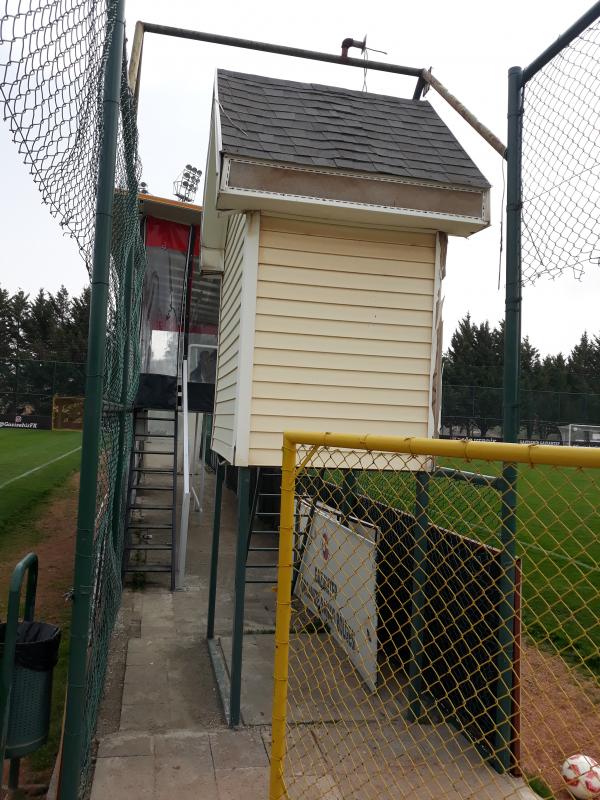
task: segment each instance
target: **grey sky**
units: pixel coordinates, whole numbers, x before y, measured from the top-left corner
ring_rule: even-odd
[[[339,53],[342,38],[368,36],[368,46],[388,52],[386,56],[373,53],[371,57],[417,67],[427,67],[504,141],[506,137],[506,76],[509,65],[526,65],[589,7],[590,0],[575,0],[567,4],[553,0],[506,0],[500,6],[487,0],[432,0],[428,3],[304,1],[295,7],[278,2],[230,2],[210,4],[181,0],[128,0],[126,10],[130,45],[136,19]],[[217,67],[359,89],[363,86],[362,70],[148,35],[145,40],[139,116],[140,148],[145,180],[153,194],[172,196],[172,181],[188,162],[204,169],[214,72]],[[7,126],[0,124],[2,252],[0,264],[0,284],[10,290],[36,291],[41,286],[54,292],[63,282],[71,292],[79,292],[87,278],[74,241],[64,238],[57,223],[50,216],[8,136]],[[502,184],[501,159],[432,91],[427,96],[493,185],[491,227],[468,240],[450,239],[445,296],[446,345],[458,319],[469,311],[476,322],[488,318],[495,323],[503,314],[503,277],[498,291],[498,265]],[[567,276],[555,281],[542,280],[524,291],[523,331],[543,353],[569,350],[584,330],[599,332],[600,269],[592,267],[580,283]],[[371,71],[367,73],[368,91],[411,97],[415,80]]]

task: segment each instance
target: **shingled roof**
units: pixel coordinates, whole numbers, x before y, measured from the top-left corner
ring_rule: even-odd
[[[227,155],[247,157],[281,163],[329,168],[485,189],[489,188],[488,182],[429,103],[308,83],[304,83],[218,70],[218,94],[223,152]]]

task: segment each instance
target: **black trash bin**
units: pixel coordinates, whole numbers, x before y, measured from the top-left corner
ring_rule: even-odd
[[[61,631],[57,626],[48,623],[33,621],[23,621],[18,626],[5,757],[10,759],[19,758],[38,749],[47,741],[50,718],[53,670],[58,660]],[[3,622],[0,626],[0,660],[3,653],[7,625]]]

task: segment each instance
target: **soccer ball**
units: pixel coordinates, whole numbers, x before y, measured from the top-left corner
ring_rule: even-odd
[[[596,760],[588,756],[581,754],[573,754],[564,761],[562,768],[562,774],[568,790],[573,796],[579,800],[593,800],[593,798],[600,797],[600,766]]]

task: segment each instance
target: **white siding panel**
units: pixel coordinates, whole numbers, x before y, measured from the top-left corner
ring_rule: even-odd
[[[435,245],[435,234],[411,231],[393,230],[383,228],[348,226],[312,220],[294,220],[277,217],[264,216],[261,222],[261,237],[268,231],[279,232],[290,234],[302,234],[308,236],[324,236],[330,239],[339,239],[370,242],[387,242],[397,244],[411,244],[417,246],[424,246],[433,249]]]
[[[286,250],[296,252],[340,255],[355,257],[363,257],[367,262],[375,258],[380,259],[389,259],[394,264],[400,261],[421,261],[430,265],[430,258],[429,251],[431,244],[427,247],[418,247],[405,243],[375,243],[371,241],[362,241],[356,238],[352,239],[334,239],[324,236],[307,236],[299,234],[265,231],[261,241],[261,262],[272,263],[269,258],[272,251],[279,250]],[[355,231],[354,236],[360,235]]]
[[[257,386],[263,383],[272,385],[274,392],[278,391],[277,387],[281,384],[287,385],[291,391],[295,391],[297,386],[328,386],[349,388],[362,387],[369,389],[394,389],[421,391],[429,391],[429,375],[425,374],[419,375],[404,373],[369,372],[356,370],[331,369],[329,365],[326,369],[306,367],[302,369],[302,384],[298,384],[298,369],[292,366],[270,365],[254,365],[254,385]]]
[[[272,465],[280,464],[282,433],[286,428],[426,437],[428,430],[436,240],[433,234],[358,228],[262,216],[261,220],[254,349],[249,464]]]
[[[432,335],[430,327],[418,327],[406,325],[366,323],[354,321],[321,319],[319,321],[319,331],[321,335],[363,340],[367,339],[409,342],[421,342],[431,344]],[[311,330],[311,318],[303,317],[278,316],[261,314],[257,322],[257,330],[265,332],[305,334]]]
[[[398,294],[349,288],[347,282],[341,277],[339,287],[331,287],[321,286],[316,282],[307,285],[287,284],[277,283],[259,279],[258,296],[285,300],[292,296],[296,299],[310,301],[317,300],[322,303],[334,303],[354,307],[365,305],[377,308],[384,308],[432,311],[432,296],[408,294],[402,293]],[[293,293],[289,292],[293,285]]]
[[[432,296],[433,290],[433,280],[414,277],[401,277],[377,274],[352,272],[345,274],[342,280],[348,285],[355,289],[386,292],[397,294],[405,293]],[[318,270],[266,264],[262,263],[261,276],[262,280],[266,281],[301,284],[310,286],[331,287],[339,288],[341,280],[340,272],[327,270],[323,268]]]
[[[321,303],[316,297],[313,302],[293,299],[286,300],[267,298],[259,298],[257,302],[257,313],[261,318],[296,317],[319,320],[339,320],[347,324],[349,316],[347,307],[334,302]],[[389,309],[366,305],[356,306],[352,308],[352,321],[369,323],[374,325],[381,324],[397,324],[408,325],[414,328],[422,327],[431,332],[432,320],[432,311],[408,310],[404,309],[400,312],[395,309]],[[257,325],[261,321],[257,317]]]
[[[246,221],[244,215],[237,215],[229,219],[225,249],[223,283],[220,312],[219,335],[214,417],[212,439],[212,448],[231,463],[233,459],[235,444],[234,432],[235,428],[237,387],[239,366],[239,339],[243,244]]]

